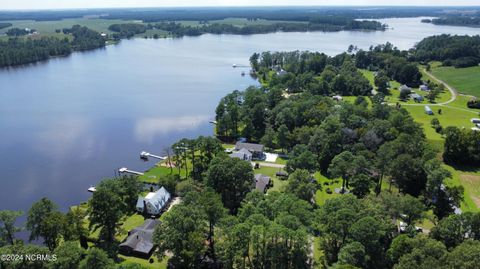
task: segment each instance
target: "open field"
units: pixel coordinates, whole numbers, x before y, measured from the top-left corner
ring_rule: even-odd
[[[437,67],[432,67],[431,72],[434,75],[456,89],[459,93],[464,94],[472,95],[480,98],[480,66],[466,68],[462,68],[446,67],[439,66]]]

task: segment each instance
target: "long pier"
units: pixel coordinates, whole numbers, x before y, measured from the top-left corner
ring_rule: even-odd
[[[128,173],[138,175],[144,175],[144,173],[136,171],[130,170],[128,168],[124,167],[121,168],[117,171],[120,173]]]

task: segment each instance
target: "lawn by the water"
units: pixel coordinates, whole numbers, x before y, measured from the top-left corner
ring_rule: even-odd
[[[443,67],[439,66],[440,67],[434,67],[431,69],[431,73],[448,84],[456,89],[460,93],[471,95],[478,97],[480,97],[480,66],[471,67],[465,68]]]

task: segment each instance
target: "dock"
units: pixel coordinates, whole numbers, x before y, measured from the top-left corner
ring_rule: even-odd
[[[119,169],[118,172],[124,174],[122,173],[127,173],[137,175],[143,175],[145,174],[137,171],[129,170],[128,168],[124,167],[123,167]]]
[[[168,157],[164,157],[152,154],[148,152],[144,151],[143,150],[140,154],[140,158],[143,159],[148,159],[150,157],[161,160],[166,160],[167,158]]]

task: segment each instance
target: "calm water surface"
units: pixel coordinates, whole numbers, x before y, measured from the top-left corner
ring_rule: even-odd
[[[419,18],[383,20],[394,29],[383,32],[293,33],[278,33],[252,36],[208,35],[175,39],[147,40],[140,39],[123,41],[118,45],[86,53],[76,53],[69,57],[55,59],[42,63],[25,67],[0,70],[0,209],[27,210],[33,202],[46,195],[65,209],[88,198],[86,188],[104,178],[113,176],[115,170],[123,166],[142,171],[154,164],[141,162],[138,157],[140,151],[145,150],[155,153],[162,154],[165,147],[183,137],[193,137],[212,134],[212,126],[207,122],[214,117],[214,111],[219,98],[236,89],[240,90],[257,83],[249,77],[240,77],[241,68],[233,69],[231,64],[248,65],[248,57],[256,51],[315,50],[332,55],[342,52],[351,44],[364,48],[389,41],[402,49],[407,49],[426,36],[442,33],[480,35],[480,29],[422,24]]]

